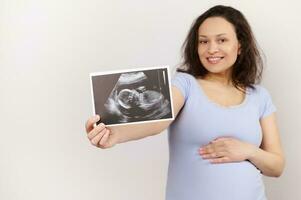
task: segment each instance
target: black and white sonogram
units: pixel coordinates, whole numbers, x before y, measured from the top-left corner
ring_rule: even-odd
[[[167,119],[173,119],[173,114],[172,110],[170,88],[169,86],[168,67],[163,67],[159,68],[155,68],[144,70],[128,71],[120,73],[101,74],[97,73],[91,74],[95,114],[100,115],[101,121],[107,125],[114,125],[128,123],[140,122]]]

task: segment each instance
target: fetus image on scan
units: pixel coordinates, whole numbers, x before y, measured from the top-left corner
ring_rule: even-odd
[[[105,104],[104,123],[111,124],[117,124],[122,123],[142,121],[159,119],[168,118],[172,117],[170,99],[168,87],[168,82],[166,79],[165,74],[160,71],[153,71],[145,72],[140,71],[138,72],[133,72],[121,73],[119,78],[116,84],[110,94]]]

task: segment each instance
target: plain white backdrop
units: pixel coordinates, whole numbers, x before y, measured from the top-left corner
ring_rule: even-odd
[[[242,11],[250,23],[260,46],[265,53],[266,59],[266,67],[263,84],[270,92],[277,107],[278,121],[287,162],[283,175],[279,178],[264,178],[269,199],[278,200],[289,199],[296,200],[301,199],[300,182],[301,178],[300,165],[301,124],[300,120],[301,110],[300,80],[301,72],[300,64],[301,6],[298,0],[276,1],[272,0],[262,1],[257,0],[249,1],[236,0],[229,1],[157,0],[148,1],[140,0],[100,0],[0,0],[0,137],[0,200],[7,200],[80,200],[84,199],[93,200],[105,199],[114,200],[128,199],[135,200],[164,200],[168,158],[167,136],[166,131],[156,136],[119,145],[111,149],[103,150],[95,148],[87,140],[84,126],[85,122],[92,114],[92,107],[89,80],[90,72],[162,65],[178,66],[180,59],[180,49],[193,20],[208,8],[217,4],[230,5]]]

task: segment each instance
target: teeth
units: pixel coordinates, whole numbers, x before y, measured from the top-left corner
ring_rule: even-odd
[[[209,62],[215,63],[222,59],[222,57],[211,57],[207,58]]]

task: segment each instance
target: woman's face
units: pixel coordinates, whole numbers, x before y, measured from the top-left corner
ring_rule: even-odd
[[[223,18],[221,17],[210,17],[205,20],[200,26],[198,32],[198,52],[199,58],[204,67],[211,73],[223,73],[228,72],[236,61],[237,57],[240,53],[240,45],[235,32],[234,26]]]

